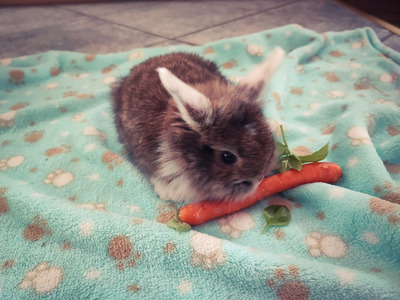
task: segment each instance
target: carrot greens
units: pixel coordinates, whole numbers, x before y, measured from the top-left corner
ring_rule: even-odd
[[[174,217],[170,219],[167,223],[167,226],[173,228],[179,232],[191,231],[191,225],[180,220],[178,216],[178,212],[175,208],[175,213]]]
[[[291,213],[289,209],[285,206],[281,205],[271,205],[264,209],[263,213],[266,223],[262,231],[261,230],[261,234],[265,233],[269,226],[283,226],[288,225],[291,219]]]
[[[282,134],[283,143],[276,141],[276,148],[280,159],[278,168],[280,173],[284,173],[286,170],[291,168],[299,171],[302,169],[302,165],[305,163],[317,162],[323,160],[327,156],[329,148],[329,143],[325,144],[322,148],[313,153],[309,155],[303,156],[298,156],[293,153],[290,149],[287,143],[284,131],[282,125],[280,125],[280,129]]]

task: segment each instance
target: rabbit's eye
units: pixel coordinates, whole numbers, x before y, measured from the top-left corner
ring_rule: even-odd
[[[237,157],[232,153],[228,151],[223,151],[221,154],[221,158],[224,163],[227,164],[233,164],[237,161]]]

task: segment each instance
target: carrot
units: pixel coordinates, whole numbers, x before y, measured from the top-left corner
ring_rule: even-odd
[[[264,179],[259,185],[254,193],[241,201],[228,202],[223,200],[215,201],[205,201],[189,204],[185,206],[180,210],[179,215],[180,220],[191,225],[198,225],[221,216],[235,212],[248,207],[263,199],[278,193],[298,186],[304,184],[316,182],[335,183],[342,177],[342,171],[339,165],[327,162],[316,162],[309,164],[305,164],[300,171],[293,169],[288,170],[283,173],[273,175]]]

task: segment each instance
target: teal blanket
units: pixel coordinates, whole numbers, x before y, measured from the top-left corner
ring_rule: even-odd
[[[129,52],[103,55],[53,51],[30,56],[0,60],[0,299],[316,299],[400,299],[400,54],[382,44],[370,28],[321,34],[293,25],[282,27],[245,36],[218,41],[200,47],[178,46],[133,50]],[[312,152],[329,142],[330,152],[326,160],[339,164],[343,170],[343,178],[335,185],[317,183],[301,186],[266,199],[247,209],[180,233],[164,225],[180,205],[159,200],[149,182],[129,163],[116,134],[110,102],[110,85],[128,72],[131,67],[152,56],[177,51],[195,52],[218,63],[223,73],[233,81],[237,81],[278,45],[285,49],[287,57],[266,94],[265,111],[278,140],[280,123],[284,125],[289,145],[300,155]],[[264,235],[259,234],[264,226],[263,209],[270,204],[286,205],[291,211],[293,221],[287,226],[270,227]]]

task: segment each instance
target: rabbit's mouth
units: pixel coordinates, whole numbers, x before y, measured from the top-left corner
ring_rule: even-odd
[[[259,183],[260,182],[256,180],[252,180],[248,179],[250,180],[240,180],[236,182],[234,182],[229,192],[230,193],[229,198],[233,199],[234,200],[239,200],[244,198],[248,196],[254,192]]]
[[[233,189],[235,190],[244,191],[244,192],[253,188],[253,182],[249,180],[244,180],[233,184]]]

